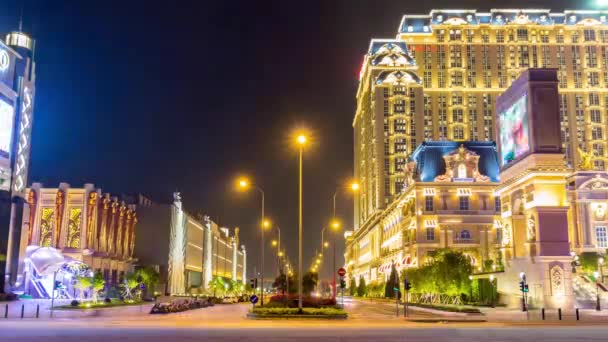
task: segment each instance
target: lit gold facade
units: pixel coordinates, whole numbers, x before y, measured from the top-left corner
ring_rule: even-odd
[[[608,12],[592,11],[570,11],[555,13],[543,9],[523,10],[494,10],[484,14],[473,10],[433,10],[427,15],[404,15],[396,39],[373,40],[363,62],[357,98],[357,110],[353,123],[355,139],[355,174],[361,185],[355,204],[355,230],[395,200],[403,189],[407,158],[423,140],[479,141],[494,140],[495,100],[526,68],[554,68],[558,69],[562,146],[567,159],[574,168],[580,163],[577,147],[592,154],[591,162],[596,170],[604,170],[606,162],[606,117],[608,105]]]

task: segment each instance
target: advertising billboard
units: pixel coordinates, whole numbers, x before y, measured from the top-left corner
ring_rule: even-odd
[[[501,151],[500,159],[501,165],[507,164],[530,152],[530,134],[528,106],[528,102],[527,93],[524,93],[509,107],[499,114],[498,132],[501,145]]]
[[[10,155],[12,134],[13,126],[14,110],[12,105],[11,105],[3,99],[0,98],[0,157],[9,159]]]

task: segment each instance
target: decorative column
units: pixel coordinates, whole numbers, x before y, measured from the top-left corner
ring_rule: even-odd
[[[210,218],[207,216],[204,217],[205,235],[204,258],[203,266],[204,270],[203,279],[203,289],[209,289],[209,283],[211,282],[213,273],[212,264],[212,247],[213,237]]]
[[[233,253],[232,260],[232,278],[235,282],[237,279],[237,274],[238,256],[238,252],[239,232],[239,228],[237,227],[236,226],[234,235],[232,241],[232,249]]]
[[[243,244],[241,247],[243,256],[242,265],[242,278],[243,284],[246,284],[246,274],[247,260],[246,256],[247,256],[245,247]]]
[[[174,195],[174,202],[172,207],[171,224],[171,229],[169,249],[168,281],[169,295],[185,293],[186,288],[185,277],[185,256],[186,242],[185,221],[182,209],[180,194],[176,192]]]

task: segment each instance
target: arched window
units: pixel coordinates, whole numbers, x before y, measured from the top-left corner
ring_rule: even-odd
[[[467,230],[462,230],[459,235],[459,239],[462,240],[471,240],[471,235],[469,231]]]
[[[466,167],[464,163],[460,163],[458,167],[458,178],[467,178]]]

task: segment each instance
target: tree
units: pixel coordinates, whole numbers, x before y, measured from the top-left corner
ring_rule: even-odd
[[[141,294],[141,290],[140,292],[138,288],[140,284],[140,283],[138,279],[138,275],[135,273],[129,273],[124,277],[123,284],[121,285],[123,292],[122,290],[122,294],[123,298],[128,299],[132,299],[133,297],[133,292],[134,290],[138,293],[139,297]]]
[[[96,304],[98,301],[98,293],[104,289],[105,284],[105,280],[103,275],[101,271],[97,271],[91,280],[92,284],[91,284],[93,292],[93,300]]]
[[[444,294],[452,296],[470,295],[471,287],[471,281],[468,276],[472,273],[473,268],[468,257],[461,252],[443,249],[435,252],[432,259],[426,264],[420,267],[408,271],[408,279],[412,286],[412,292],[416,293],[437,294]]]
[[[357,291],[356,281],[355,281],[354,277],[351,277],[350,280],[349,288],[349,292],[350,296],[355,296]]]
[[[75,280],[74,287],[75,288],[79,290],[79,297],[81,302],[83,301],[84,293],[85,290],[91,288],[92,284],[92,278],[85,275],[81,276],[77,276]]]
[[[156,269],[150,266],[146,266],[136,270],[137,278],[139,282],[143,283],[145,287],[144,290],[144,295],[147,297],[149,290],[153,294],[156,290],[156,285],[158,282],[160,275],[156,270]]]
[[[357,290],[357,294],[359,297],[363,297],[366,295],[367,289],[365,281],[365,279],[361,276]]]
[[[318,280],[318,274],[315,272],[309,272],[305,273],[302,279],[302,293],[307,295],[311,295],[317,284]]]
[[[593,273],[593,272],[598,270],[598,264],[599,254],[595,252],[584,252],[579,255],[579,257],[578,262],[581,267],[583,272],[589,274]]]
[[[396,270],[394,263],[391,268],[391,272],[388,280],[385,285],[385,289],[384,293],[386,298],[394,298],[395,296],[395,292],[394,288],[399,288],[399,277]]]

